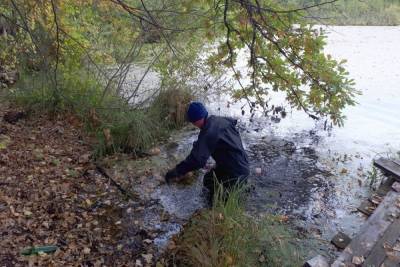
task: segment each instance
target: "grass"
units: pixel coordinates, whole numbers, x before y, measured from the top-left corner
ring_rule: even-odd
[[[133,107],[118,95],[111,92],[103,96],[104,85],[97,81],[89,74],[81,70],[59,73],[58,87],[56,89],[47,74],[38,72],[21,75],[20,79],[14,88],[10,89],[9,98],[16,104],[31,112],[61,115],[68,114],[75,116],[86,126],[87,131],[97,139],[95,147],[95,156],[101,157],[107,154],[118,152],[141,152],[152,146],[157,142],[168,136],[170,130],[183,126],[185,122],[184,117],[186,107],[192,97],[190,91],[184,88],[162,88],[157,96],[146,106]]]
[[[270,216],[256,219],[247,215],[244,209],[243,188],[235,188],[229,195],[226,200],[222,197],[221,188],[216,195],[212,210],[205,210],[196,215],[189,224],[185,228],[182,234],[176,240],[177,246],[169,256],[169,263],[174,266],[208,266],[212,267],[233,266],[301,266],[302,260],[298,248],[291,241],[293,238],[293,234],[285,224],[281,223],[278,217]]]

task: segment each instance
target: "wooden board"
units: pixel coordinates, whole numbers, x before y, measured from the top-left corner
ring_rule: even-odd
[[[391,175],[390,177],[386,177],[388,178],[384,180],[384,182],[379,186],[378,190],[375,193],[380,196],[386,196],[386,195],[391,189],[392,184],[396,181]]]
[[[400,265],[400,257],[393,258],[387,257],[384,262],[381,266],[386,267],[399,267]]]
[[[380,159],[374,160],[374,165],[386,172],[392,175],[393,175],[396,180],[400,181],[400,164],[396,159],[396,161],[388,159],[382,158],[378,158]]]
[[[400,235],[400,219],[397,219],[393,222],[392,222],[378,242],[373,247],[371,252],[363,264],[363,266],[369,267],[370,266],[381,266],[387,256],[386,254],[386,250],[383,246],[388,246],[392,247],[396,242],[398,238]]]
[[[368,200],[364,200],[357,209],[359,211],[367,216],[369,216],[373,213],[376,208],[376,205],[372,203]]]
[[[389,219],[391,214],[399,213],[400,211],[396,204],[400,197],[400,193],[394,191],[390,191],[378,207],[374,212],[368,219],[361,229],[359,233],[343,251],[332,265],[334,267],[338,267],[347,264],[351,263],[354,256],[367,258],[371,252],[373,247],[388,228],[392,223]]]

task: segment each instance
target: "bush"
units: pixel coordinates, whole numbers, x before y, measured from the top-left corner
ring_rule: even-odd
[[[58,74],[58,88],[54,87],[51,74],[40,72],[23,73],[15,88],[10,90],[10,97],[17,104],[28,110],[35,112],[55,114],[72,114],[78,117],[86,126],[87,130],[97,138],[96,155],[100,157],[110,153],[119,152],[140,152],[150,147],[157,141],[168,135],[170,130],[183,126],[186,107],[192,98],[188,89],[166,88],[161,90],[147,106],[134,107],[127,103],[124,99],[113,92],[103,95],[104,85],[94,79],[90,73],[82,70],[65,70]]]
[[[237,188],[230,193],[226,201],[224,201],[220,189],[216,196],[213,208],[210,210],[203,211],[193,218],[189,225],[185,228],[183,232],[177,239],[177,246],[169,257],[169,264],[176,266],[282,266],[301,266],[301,258],[296,247],[290,243],[291,233],[286,226],[279,222],[277,217],[269,216],[258,219],[248,216],[245,212],[243,205],[243,188]]]

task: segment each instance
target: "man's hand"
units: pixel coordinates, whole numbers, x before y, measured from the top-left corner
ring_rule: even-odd
[[[170,183],[174,178],[178,176],[177,171],[176,173],[176,169],[171,169],[173,170],[170,170],[166,173],[165,178],[166,183],[169,184],[170,184]]]

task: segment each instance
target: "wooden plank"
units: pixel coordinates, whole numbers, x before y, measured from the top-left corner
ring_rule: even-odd
[[[396,204],[400,197],[400,193],[394,191],[390,191],[372,215],[368,219],[361,229],[359,233],[343,251],[332,265],[334,267],[338,267],[347,264],[351,263],[352,259],[354,256],[367,258],[373,247],[389,226],[391,222],[389,219],[391,214],[395,214],[400,212],[400,211]]]
[[[388,256],[385,260],[381,266],[388,267],[399,267],[400,265],[400,256],[398,252],[395,252],[394,255]]]
[[[394,177],[395,179],[400,181],[400,164],[392,160],[387,159],[383,158],[378,158],[380,159],[374,160],[374,165],[386,172],[391,174],[395,176]]]
[[[379,187],[377,191],[375,193],[380,196],[385,196],[391,189],[391,187],[396,180],[390,176],[389,175]]]
[[[383,235],[379,240],[373,247],[371,252],[363,264],[363,266],[369,267],[370,266],[381,266],[381,265],[384,261],[387,255],[386,254],[386,249],[383,247],[387,245],[391,247],[395,244],[397,240],[400,235],[400,219],[396,219],[387,229]]]
[[[396,159],[393,159],[393,161],[399,165],[400,165],[400,160]]]
[[[366,215],[369,216],[373,213],[377,206],[368,200],[364,200],[357,209],[357,210]]]

